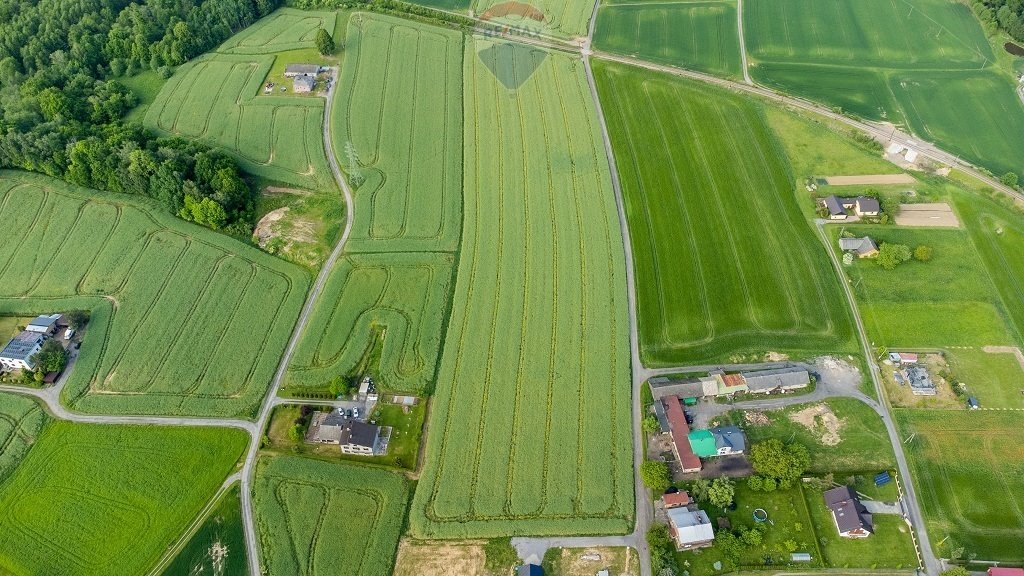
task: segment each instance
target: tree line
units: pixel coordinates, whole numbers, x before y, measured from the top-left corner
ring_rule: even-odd
[[[153,68],[168,76],[172,68],[210,49],[277,8],[277,0],[0,0],[0,167],[25,169],[64,179],[83,186],[151,197],[162,203],[170,211],[186,219],[242,236],[250,235],[256,198],[234,161],[224,153],[182,139],[159,137],[136,124],[125,123],[124,116],[138,103],[135,95],[116,78]]]
[[[990,35],[1001,29],[1005,31],[1015,40],[1024,42],[1024,0],[976,0],[971,3],[972,9],[981,21],[986,31]]]

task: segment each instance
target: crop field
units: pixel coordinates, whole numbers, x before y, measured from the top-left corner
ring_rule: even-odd
[[[461,33],[390,17],[363,13],[350,17],[345,56],[336,104],[332,109],[333,147],[340,163],[351,176],[357,175],[364,180],[355,193],[354,228],[346,249],[350,251],[452,251],[457,248],[461,226],[462,144],[462,39]],[[357,166],[352,166],[348,150],[353,150]]]
[[[599,9],[594,44],[598,49],[633,56],[646,60],[685,67],[733,78],[741,76],[736,4],[732,1],[714,1],[702,2],[683,1],[650,3],[606,4]]]
[[[150,426],[121,426],[82,424],[56,421],[47,425],[31,450],[0,491],[0,572],[13,574],[116,575],[145,573],[177,538],[188,523],[194,519],[236,464],[249,439],[245,433],[238,430]]]
[[[807,0],[759,0],[747,3],[744,12],[746,43],[752,62],[751,74],[760,83],[819,101],[871,119],[882,119],[906,126],[916,134],[997,172],[1018,170],[1024,159],[1024,108],[1015,93],[1013,79],[994,66],[995,57],[980,24],[966,4],[944,0],[861,0],[854,2]]]
[[[418,485],[410,520],[411,533],[417,538],[515,535],[624,533],[630,530],[633,513],[629,368],[624,259],[609,172],[581,61],[563,55],[475,38],[467,46],[465,62],[465,223],[452,315],[446,337],[432,413],[425,470]]]
[[[6,480],[35,442],[41,429],[47,420],[46,412],[35,401],[25,397],[11,394],[0,394],[0,482]]]
[[[952,548],[963,546],[980,559],[1021,561],[1020,541],[1024,540],[1024,433],[1021,428],[1019,412],[915,410],[898,410],[895,415],[905,437],[915,436],[905,447],[921,504],[924,510],[929,535],[940,554],[946,557]],[[937,544],[949,537],[944,546]]]
[[[803,217],[793,195],[793,176],[759,109],[747,101],[674,78],[599,62],[595,68],[624,193],[637,275],[641,355],[647,365],[666,365],[721,360],[736,354],[762,354],[768,351],[799,352],[852,348],[852,326],[837,279],[815,234]]]
[[[449,308],[452,279],[453,255],[441,253],[388,253],[384,254],[352,254],[339,259],[318,301],[289,368],[288,384],[321,386],[336,376],[350,374],[370,347],[376,334],[382,334],[383,346],[379,371],[375,375],[389,391],[422,392],[431,385],[435,377],[445,316]]]
[[[588,26],[594,5],[592,0],[531,0],[527,1],[513,0],[473,0],[472,7],[478,17],[497,23],[510,25],[530,30],[568,38],[586,37],[588,33]]]
[[[10,227],[0,242],[0,313],[33,314],[77,308],[92,309],[92,318],[62,399],[76,410],[88,412],[251,417],[283,352],[310,282],[300,269],[215,232],[182,221],[143,201],[81,189],[46,177],[14,172],[0,172],[0,217]]]
[[[262,458],[257,464],[254,500],[257,528],[264,560],[270,575],[309,576],[343,574],[357,576],[390,576],[408,502],[408,485],[403,477],[389,472],[360,466],[283,456]]]
[[[322,28],[333,34],[337,16],[335,12],[320,12],[300,10],[289,8],[282,8],[277,10],[230,38],[218,48],[218,52],[248,54],[270,54],[312,46],[317,30]]]
[[[243,576],[248,573],[247,559],[241,513],[239,486],[236,484],[226,492],[197,531],[169,566],[162,572],[163,576]]]
[[[227,41],[216,51],[207,53],[179,67],[163,87],[146,112],[144,125],[162,134],[180,136],[198,140],[232,154],[246,171],[266,179],[312,190],[334,190],[335,184],[326,159],[322,136],[324,100],[316,97],[281,96],[276,90],[270,95],[263,94],[263,82],[275,65],[275,54],[312,47],[315,30],[321,26],[334,33],[335,13],[280,9]]]
[[[1015,328],[1008,321],[1003,301],[967,232],[962,230],[917,229],[847,226],[846,230],[855,235],[869,234],[878,243],[904,244],[912,249],[920,244],[933,248],[933,259],[926,263],[911,260],[890,271],[883,269],[873,260],[858,260],[848,270],[866,327],[876,344],[893,347],[940,347],[994,345],[1013,345],[1017,340]]]

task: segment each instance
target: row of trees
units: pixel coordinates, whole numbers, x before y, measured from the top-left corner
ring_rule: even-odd
[[[882,243],[879,248],[879,252],[876,258],[877,263],[883,268],[887,270],[892,270],[902,263],[908,261],[912,258],[920,262],[927,262],[931,260],[933,256],[933,250],[930,246],[924,245],[919,245],[912,250],[907,245],[891,243]]]
[[[998,30],[1005,30],[1014,40],[1024,41],[1024,0],[976,0],[971,5],[974,12],[979,18],[988,34],[993,34]]]
[[[148,68],[175,66],[211,48],[277,7],[278,0],[17,0],[0,0],[0,167],[25,169],[64,179],[87,187],[152,197],[179,216],[209,227],[248,237],[254,215],[255,196],[232,159],[207,147],[173,138],[161,138],[123,120],[126,113],[138,103],[134,94],[114,77]]]

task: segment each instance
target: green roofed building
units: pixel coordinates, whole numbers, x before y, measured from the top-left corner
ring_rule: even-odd
[[[688,437],[693,453],[701,458],[712,457],[718,455],[718,450],[714,436],[708,429],[691,431]]]

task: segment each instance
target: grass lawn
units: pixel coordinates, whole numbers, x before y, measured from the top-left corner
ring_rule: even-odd
[[[950,550],[963,545],[967,554],[976,554],[979,559],[1013,561],[1022,560],[1020,543],[1024,538],[1024,437],[1019,412],[918,410],[898,410],[894,413],[904,438],[914,437],[904,445],[926,520],[928,533],[938,554],[949,557]]]
[[[991,353],[975,348],[958,348],[947,353],[951,371],[959,380],[967,385],[968,394],[976,397],[983,408],[1011,408],[1024,409],[1024,373],[1015,355],[1009,352]]]
[[[759,357],[770,351],[807,355],[819,352],[836,353],[855,349],[850,317],[836,276],[815,233],[802,214],[793,194],[794,176],[766,122],[761,107],[747,99],[675,77],[598,61],[595,71],[622,184],[637,272],[641,356],[651,366]]]
[[[138,98],[138,104],[125,116],[125,121],[132,122],[142,122],[149,107],[167,80],[161,76],[157,70],[147,70],[132,76],[117,78],[117,81],[129,88]]]
[[[911,569],[918,565],[909,526],[899,515],[873,514],[875,530],[874,534],[864,539],[855,539],[843,538],[839,536],[831,513],[825,505],[822,490],[807,486],[804,490],[814,527],[818,535],[827,564],[833,568],[886,568]]]
[[[241,431],[232,429],[76,424],[58,420],[48,425],[17,469],[0,489],[0,572],[16,574],[113,575],[145,573],[179,537],[185,526],[195,518],[228,474],[234,470],[249,438]]]
[[[0,344],[6,345],[7,341],[19,332],[21,327],[25,326],[34,318],[31,316],[6,316],[0,316]]]
[[[197,531],[168,567],[162,572],[163,576],[242,576],[247,574],[248,567],[240,505],[239,486],[236,484],[224,494]]]
[[[870,407],[856,399],[848,398],[835,398],[819,403],[798,405],[779,410],[763,412],[771,420],[768,426],[744,425],[749,441],[755,443],[771,438],[777,438],[786,442],[795,441],[807,447],[811,457],[810,473],[823,473],[834,472],[837,478],[846,473],[868,470],[885,470],[895,466],[894,453],[884,426],[880,418]],[[819,415],[808,421],[815,422],[813,430],[791,418],[795,413],[807,411],[818,406],[826,406],[839,422],[836,434],[838,441],[827,432],[832,418],[828,415]],[[732,420],[744,423],[741,410]]]

